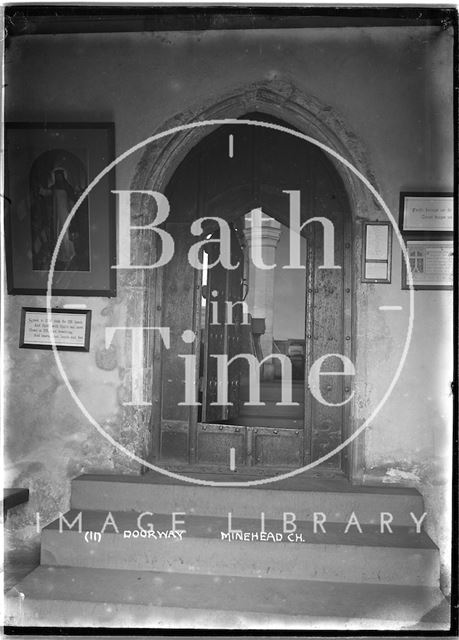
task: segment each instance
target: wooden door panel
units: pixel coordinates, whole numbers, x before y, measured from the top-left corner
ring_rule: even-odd
[[[239,467],[246,465],[246,429],[243,427],[213,424],[199,424],[197,431],[197,461],[202,464],[207,463],[224,465],[230,467],[230,451],[233,447],[235,451],[235,465]]]
[[[317,270],[315,279],[314,302],[315,307],[312,352],[314,361],[326,354],[343,354],[343,336],[342,313],[338,313],[342,308],[342,275],[340,270]],[[342,420],[343,407],[331,407],[314,400],[315,405],[312,436],[312,460],[319,458],[338,446],[341,442]],[[343,402],[344,380],[343,376],[325,375],[320,377],[320,389],[321,395],[325,401],[331,404],[337,404]],[[323,371],[337,372],[342,371],[342,363],[339,358],[333,357],[326,360],[322,367]]]
[[[252,434],[252,455],[255,465],[264,466],[297,467],[302,465],[303,435],[303,429],[296,429],[251,428]]]
[[[190,431],[188,422],[174,421],[164,421],[163,419],[161,427],[161,453],[162,457],[171,460],[177,460],[182,462],[187,461],[189,448],[189,435]]]
[[[310,239],[313,244],[313,272],[309,282],[309,300],[312,305],[311,322],[309,329],[309,353],[310,365],[323,355],[330,354],[345,354],[344,345],[346,338],[344,331],[344,254],[345,232],[344,216],[348,213],[337,206],[339,201],[330,190],[330,180],[324,181],[325,170],[319,166],[312,201],[312,210],[315,216],[322,216],[332,221],[334,225],[335,265],[339,265],[341,269],[322,269],[324,236],[321,225],[315,223],[310,232]],[[344,415],[343,407],[329,406],[310,396],[311,414],[311,445],[310,460],[314,461],[332,451],[342,442]],[[349,381],[341,376],[325,376],[320,377],[320,391],[324,400],[333,405],[344,402]],[[335,357],[327,359],[323,364],[322,371],[341,372],[343,368],[341,360]],[[337,455],[325,462],[324,466],[341,467],[341,454]]]

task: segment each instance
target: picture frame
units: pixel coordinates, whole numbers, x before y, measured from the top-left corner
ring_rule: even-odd
[[[392,227],[389,222],[381,221],[370,221],[363,224],[362,274],[361,281],[368,283],[378,283],[391,284],[392,259]]]
[[[9,294],[44,295],[47,290],[50,263],[62,225],[78,199],[90,183],[114,158],[114,123],[96,123],[33,123],[16,122],[7,124],[5,128],[5,226],[7,290]],[[56,258],[51,294],[67,296],[101,296],[110,297],[116,295],[116,272],[111,268],[116,262],[116,229],[113,169],[92,188],[75,213],[62,239]]]
[[[88,352],[90,347],[91,310],[53,308],[50,311],[53,317],[53,333],[57,350]],[[21,313],[19,348],[38,349],[53,349],[48,324],[48,312],[47,308],[23,307]]]
[[[413,286],[414,290],[453,290],[453,275],[454,267],[453,262],[454,242],[452,238],[448,239],[426,239],[420,234],[417,238],[412,238],[405,241],[413,277]],[[404,257],[402,256],[402,289],[409,289],[407,278],[407,271]]]
[[[400,229],[403,233],[410,232],[442,234],[452,233],[454,228],[454,200],[453,193],[449,192],[400,192],[400,199],[399,224]]]

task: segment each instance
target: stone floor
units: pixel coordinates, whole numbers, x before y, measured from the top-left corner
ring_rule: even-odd
[[[40,564],[40,536],[38,535],[31,539],[25,541],[20,539],[9,532],[6,532],[4,542],[5,553],[4,564],[4,593],[12,588]]]

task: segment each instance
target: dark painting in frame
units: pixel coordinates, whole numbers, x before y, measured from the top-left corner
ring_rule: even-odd
[[[114,123],[17,123],[7,123],[5,130],[5,233],[8,294],[46,295],[50,263],[62,225],[76,202],[91,182],[114,158]],[[91,190],[81,203],[64,235],[57,255],[52,285],[52,295],[83,296],[116,296],[116,274],[113,268],[116,257],[116,230],[114,188],[114,170],[110,170]]]

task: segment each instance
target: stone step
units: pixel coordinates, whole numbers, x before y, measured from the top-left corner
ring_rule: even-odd
[[[176,529],[187,531],[180,536],[173,531],[171,514],[145,514],[139,524],[139,513],[72,510],[65,515],[66,522],[57,520],[42,530],[41,564],[67,566],[135,570],[282,578],[294,579],[407,585],[438,586],[439,574],[439,556],[437,548],[425,532],[416,533],[415,528],[394,527],[392,532],[381,533],[379,527],[372,525],[361,526],[361,532],[353,525],[346,534],[344,523],[325,523],[324,532],[318,527],[314,534],[312,522],[297,522],[295,533],[287,533],[294,527],[287,525],[284,530],[282,521],[265,521],[263,538],[261,522],[255,519],[225,518],[204,516],[182,515]],[[89,532],[101,532],[100,541],[91,540]],[[242,534],[228,534],[229,526],[234,530],[240,530]],[[81,514],[81,533],[75,520]],[[154,530],[148,535],[149,523],[153,523]],[[75,523],[70,531],[66,523]],[[140,526],[147,530],[140,535]]]
[[[149,511],[160,513],[184,512],[189,514],[227,517],[229,511],[235,516],[253,518],[264,512],[267,519],[281,519],[284,512],[294,512],[298,520],[312,520],[314,512],[324,512],[329,522],[346,522],[354,511],[361,524],[377,524],[380,520],[380,512],[392,513],[394,524],[400,526],[413,526],[412,512],[416,518],[420,518],[424,512],[422,496],[417,490],[390,485],[386,487],[355,487],[342,478],[322,478],[299,476],[272,483],[255,486],[234,486],[233,482],[260,481],[252,476],[234,474],[222,475],[202,474],[196,476],[196,481],[217,482],[216,486],[199,485],[151,472],[143,475],[94,475],[88,474],[80,476],[72,481],[71,492],[71,508],[80,510]],[[227,482],[230,486],[217,486]]]
[[[291,406],[283,406],[271,401],[266,401],[264,406],[258,406],[242,405],[240,406],[238,418],[234,418],[237,420],[241,417],[255,417],[260,420],[265,417],[270,418],[287,418],[285,419],[296,418],[302,422],[303,418],[304,408],[303,404]]]
[[[238,416],[237,418],[233,418],[232,422],[239,424],[237,425],[252,427],[261,427],[259,428],[268,427],[274,429],[282,429],[303,430],[303,418],[293,418],[277,417],[265,416],[263,413],[258,416]]]
[[[280,402],[282,398],[282,393],[281,380],[275,381],[262,381],[260,384],[260,400],[263,402]],[[304,381],[292,381],[292,401],[297,402],[304,403]],[[248,384],[242,384],[240,387],[240,399],[244,401],[249,400],[249,388]]]
[[[197,574],[187,574],[40,566],[8,593],[5,600],[6,624],[14,626],[87,627],[219,629],[291,629],[308,630],[345,628],[355,630],[382,628],[387,630],[412,627],[436,607],[442,606],[445,601],[439,589],[416,586],[373,585],[330,582],[245,578],[230,576],[204,576]],[[438,626],[446,630],[450,626],[447,621]]]

